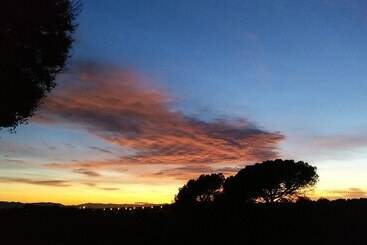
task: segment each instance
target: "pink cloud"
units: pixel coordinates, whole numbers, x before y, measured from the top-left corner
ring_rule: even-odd
[[[119,156],[114,160],[76,163],[72,164],[75,168],[108,168],[125,165],[144,164],[189,164],[236,163],[251,162],[274,158],[278,157],[277,146],[284,137],[280,133],[266,131],[255,126],[244,119],[230,120],[224,118],[211,121],[204,121],[197,118],[189,117],[181,112],[173,110],[171,97],[162,91],[152,87],[143,79],[133,72],[90,65],[83,65],[77,69],[74,75],[70,76],[68,81],[57,89],[54,94],[50,95],[35,119],[38,123],[67,123],[87,130],[92,134],[121,147],[131,149],[133,154]]]

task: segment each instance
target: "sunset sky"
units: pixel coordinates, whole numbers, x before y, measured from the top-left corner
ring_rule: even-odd
[[[0,201],[42,202],[47,201],[71,204],[90,202],[117,203],[149,202],[154,203],[171,202],[179,187],[189,179],[204,173],[221,172],[227,175],[235,173],[245,165],[269,159],[282,158],[306,161],[317,167],[320,180],[312,196],[334,198],[367,197],[367,32],[367,2],[362,0],[258,1],[234,0],[229,1],[209,0],[157,0],[151,1],[85,0],[78,20],[79,24],[71,57],[64,72],[57,77],[58,85],[44,102],[30,122],[17,128],[15,135],[5,130],[0,131]]]

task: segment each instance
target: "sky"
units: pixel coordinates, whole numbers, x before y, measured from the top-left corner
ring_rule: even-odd
[[[0,130],[0,200],[7,201],[37,202],[48,201],[72,204],[88,202],[121,203],[147,202],[154,203],[169,203],[182,185],[189,179],[205,173],[218,172],[230,175],[249,164],[277,158],[303,160],[317,167],[320,180],[311,196],[333,198],[367,197],[367,117],[365,113],[367,106],[367,68],[367,1],[327,0],[293,1],[289,0],[275,1],[163,0],[105,1],[89,0],[83,2],[73,49],[67,67],[57,78],[58,85],[46,99],[29,123],[18,127],[16,133]]]

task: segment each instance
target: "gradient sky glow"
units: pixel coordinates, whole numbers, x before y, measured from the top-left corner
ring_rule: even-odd
[[[230,175],[246,164],[278,157],[307,161],[318,167],[320,181],[313,195],[332,198],[367,197],[367,109],[367,2],[355,0],[273,1],[166,0],[146,1],[89,0],[84,2],[73,52],[67,70],[58,77],[58,86],[47,99],[30,123],[19,127],[16,134],[0,130],[0,200],[32,202],[47,201],[66,203],[98,202],[115,203],[152,202],[156,203],[172,201],[178,187],[199,174],[219,171]]]

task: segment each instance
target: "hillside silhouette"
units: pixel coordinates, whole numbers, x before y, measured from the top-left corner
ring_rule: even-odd
[[[58,244],[62,245],[93,244],[230,244],[365,244],[365,226],[367,222],[367,199],[341,200],[330,201],[326,199],[312,201],[305,196],[304,190],[314,185],[318,178],[315,168],[304,162],[277,159],[245,167],[235,175],[226,178],[221,174],[202,175],[190,181],[179,190],[174,203],[170,205],[153,205],[149,204],[131,205],[109,205],[95,204],[72,206],[67,206],[50,203],[25,204],[17,203],[1,203],[0,214],[2,224],[0,244]],[[269,196],[277,198],[265,198]]]
[[[178,209],[173,206],[166,206],[162,208],[126,210],[80,209],[72,207],[51,207],[27,205],[21,208],[0,209],[0,214],[2,226],[0,240],[1,244],[133,244],[279,244],[365,244],[365,228],[367,217],[367,199],[328,201],[324,199],[318,201],[302,201],[295,203],[249,204],[230,205],[214,204],[193,207],[186,210]]]

